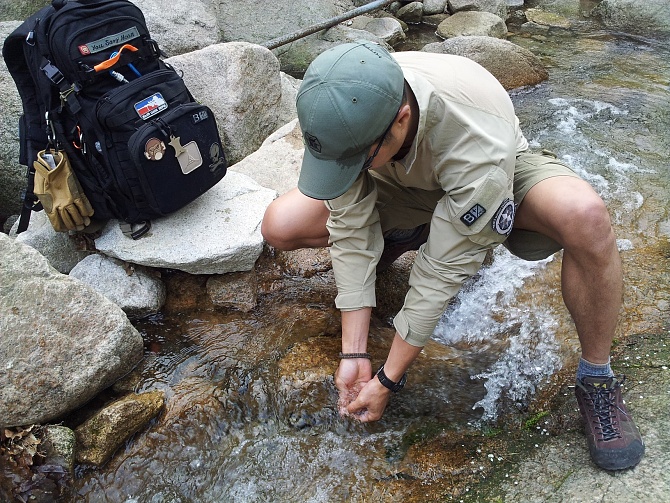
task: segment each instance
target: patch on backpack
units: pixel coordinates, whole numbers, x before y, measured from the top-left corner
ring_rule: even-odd
[[[209,118],[209,114],[208,114],[207,110],[202,110],[192,114],[191,119],[192,117],[192,122],[194,125],[206,120]]]
[[[477,203],[468,210],[464,215],[459,218],[465,225],[469,227],[473,225],[486,211],[484,207]]]
[[[142,100],[133,106],[141,119],[146,120],[155,115],[168,108],[168,104],[160,93],[156,93],[151,96]]]
[[[144,153],[146,158],[151,161],[159,161],[162,159],[166,149],[166,145],[162,141],[157,138],[150,138],[145,145],[145,149]]]
[[[516,205],[511,199],[505,199],[496,212],[492,220],[492,227],[495,232],[502,235],[508,235],[512,232],[516,209]]]
[[[183,146],[183,151],[176,156],[183,174],[187,174],[193,171],[202,165],[203,161],[198,145],[194,140],[184,145]]]
[[[225,165],[225,160],[221,153],[221,149],[218,143],[213,143],[210,147],[209,152],[211,163],[209,166],[211,172],[213,172],[219,168],[220,166]]]
[[[80,45],[78,47],[79,52],[84,56],[97,53],[114,46],[120,46],[131,40],[140,37],[140,33],[137,27],[132,27],[121,32],[107,36],[97,40]]]

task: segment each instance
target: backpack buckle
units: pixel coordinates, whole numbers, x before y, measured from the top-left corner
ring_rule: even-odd
[[[48,61],[41,66],[41,69],[49,80],[55,85],[59,86],[64,79],[64,77],[58,68]]]

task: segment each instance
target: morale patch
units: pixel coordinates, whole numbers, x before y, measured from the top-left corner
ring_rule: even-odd
[[[468,227],[473,225],[486,211],[484,207],[477,203],[467,211],[464,215],[459,218]]]
[[[135,104],[134,107],[139,116],[144,120],[146,120],[155,115],[168,108],[168,104],[160,93],[156,93],[151,96]]]
[[[496,212],[492,221],[492,227],[494,231],[502,235],[508,235],[512,232],[516,209],[516,205],[511,199],[505,199]]]
[[[218,143],[213,143],[210,147],[209,152],[211,163],[209,166],[211,172],[213,172],[221,166],[225,164],[225,160],[221,155],[221,149]]]
[[[163,141],[162,141],[157,138],[150,138],[145,145],[145,149],[144,153],[146,158],[151,161],[160,161],[165,153],[166,147]]]
[[[202,110],[200,111],[195,113],[191,116],[193,124],[196,124],[205,120],[207,120],[209,116],[207,111],[206,110]]]
[[[309,148],[319,153],[321,153],[321,151],[322,147],[318,138],[312,135],[305,131],[304,136],[305,141]]]
[[[122,45],[129,41],[141,37],[137,27],[133,27],[119,33],[110,35],[100,39],[77,46],[80,53],[85,56],[103,51],[110,47]]]
[[[183,152],[177,155],[177,159],[183,173],[187,174],[193,171],[202,165],[203,161],[198,145],[195,141],[191,141],[183,146]]]

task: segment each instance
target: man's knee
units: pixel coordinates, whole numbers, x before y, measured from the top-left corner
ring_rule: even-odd
[[[593,196],[582,199],[570,208],[569,222],[571,223],[570,228],[563,232],[565,242],[564,245],[566,248],[573,247],[587,247],[593,250],[604,249],[610,247],[615,241],[609,213],[603,200],[595,194]]]
[[[287,245],[286,241],[287,233],[284,220],[281,216],[282,213],[280,204],[275,199],[266,209],[261,224],[261,233],[265,241],[270,245],[278,249],[286,249]]]

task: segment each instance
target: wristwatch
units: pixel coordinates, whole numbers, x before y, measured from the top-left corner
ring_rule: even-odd
[[[382,365],[376,373],[377,377],[381,384],[391,391],[395,393],[403,389],[407,379],[407,375],[405,372],[397,383],[388,378],[384,372],[384,365]]]

